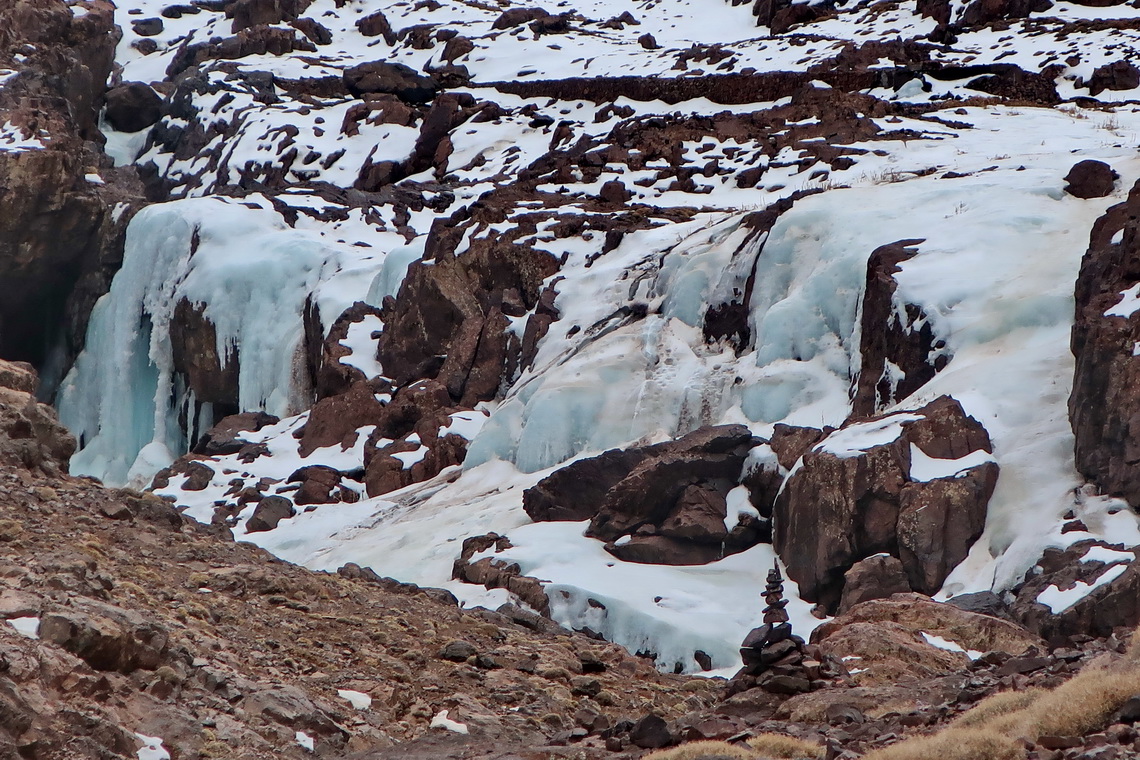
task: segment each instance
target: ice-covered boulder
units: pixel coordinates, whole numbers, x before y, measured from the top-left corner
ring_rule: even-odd
[[[996,484],[998,468],[992,457],[989,435],[979,422],[965,413],[956,399],[942,397],[913,412],[898,412],[847,425],[817,443],[796,463],[775,505],[775,544],[791,578],[799,583],[802,596],[833,609],[839,602],[846,572],[859,560],[884,552],[900,558],[912,589],[929,594],[936,592],[951,570],[964,558],[985,527],[987,504]]]

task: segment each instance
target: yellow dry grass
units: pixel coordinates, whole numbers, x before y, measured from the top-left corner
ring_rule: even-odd
[[[757,760],[757,755],[748,748],[741,746],[718,741],[698,741],[671,748],[654,752],[645,757],[645,760]]]
[[[959,716],[951,723],[955,726],[975,726],[982,725],[996,718],[1026,708],[1042,696],[1047,691],[1039,688],[1031,688],[1021,691],[1008,691],[996,693],[991,695],[966,712]]]
[[[656,752],[646,756],[645,760],[817,760],[825,756],[825,749],[818,744],[782,734],[764,733],[751,738],[746,746],[717,741],[699,741]]]
[[[912,739],[866,754],[862,760],[1017,760],[1024,757],[1024,750],[1014,740],[986,728],[970,727],[953,727],[934,735]]]
[[[818,744],[794,737],[773,733],[762,733],[748,740],[748,745],[762,757],[782,760],[793,758],[822,758],[825,754],[825,748]]]
[[[1135,657],[1121,661],[1115,668],[1087,668],[1054,690],[1032,689],[1021,692],[1007,692],[991,696],[960,717],[944,730],[933,735],[914,738],[868,754],[863,760],[1016,760],[1025,756],[1021,739],[1035,741],[1043,736],[1080,736],[1103,728],[1116,710],[1134,695],[1140,693],[1140,666]]]

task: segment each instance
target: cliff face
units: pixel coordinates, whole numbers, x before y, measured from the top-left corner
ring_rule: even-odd
[[[747,662],[793,669],[754,672],[726,687],[734,705],[828,692],[864,639],[881,634],[943,676],[962,664],[913,631],[824,630],[836,649],[804,643],[823,618],[895,592],[971,600],[1056,644],[1139,622],[1131,598],[1140,505],[1133,448],[1136,274],[1134,108],[1137,8],[1123,2],[663,2],[635,8],[605,0],[550,6],[290,0],[205,0],[191,3],[37,0],[0,5],[0,357],[37,364],[71,438],[28,395],[27,367],[12,365],[0,440],[8,464],[60,479],[62,465],[115,486],[149,487],[178,510],[63,478],[61,511],[105,509],[130,521],[145,512],[180,536],[226,534],[318,571],[354,564],[488,607],[524,604],[556,624],[617,643],[654,661],[659,672],[735,673],[742,641],[763,622],[757,595],[777,559],[787,573],[787,615],[800,640],[759,635]],[[144,661],[166,667],[167,622],[136,620],[126,599],[96,599],[121,611],[70,606],[125,647],[69,643],[87,623],[66,619],[48,626],[65,650],[129,677]],[[301,730],[329,752],[357,750],[341,719],[319,705],[279,722],[275,751]],[[560,721],[513,722],[487,703],[449,707],[424,696],[431,708],[495,714],[505,737],[522,745],[572,730],[564,700],[540,703]],[[424,718],[395,696],[369,727],[406,722],[377,742],[422,735]],[[653,723],[611,731],[575,718],[601,745],[654,734]],[[619,711],[591,710],[615,726],[656,698],[640,693]],[[268,557],[226,543],[224,563],[254,566]],[[486,678],[502,670],[479,664],[480,639],[470,671]],[[775,645],[797,662],[767,662]]]

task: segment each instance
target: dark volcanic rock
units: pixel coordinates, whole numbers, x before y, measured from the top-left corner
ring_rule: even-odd
[[[343,76],[345,85],[353,96],[360,97],[366,94],[391,94],[408,103],[426,103],[432,100],[439,88],[434,79],[418,73],[406,65],[384,61],[374,61],[360,64],[345,70]]]
[[[841,600],[838,609],[839,614],[864,601],[889,597],[896,593],[904,593],[912,590],[901,562],[897,558],[886,555],[875,555],[856,563],[846,572]]]
[[[1087,83],[1091,96],[1095,97],[1105,90],[1121,91],[1135,89],[1140,86],[1140,68],[1128,61],[1118,61],[1100,67],[1095,70]]]
[[[162,115],[162,98],[148,85],[136,82],[121,85],[108,91],[106,95],[106,120],[117,130],[127,132],[137,132],[156,124]]]
[[[861,559],[884,552],[900,558],[912,589],[934,594],[951,569],[964,558],[984,527],[988,500],[996,483],[998,468],[991,460],[956,473],[954,465],[939,465],[947,474],[924,481],[912,476],[912,450],[928,458],[950,460],[991,449],[989,437],[982,425],[966,415],[954,399],[944,396],[912,413],[900,413],[848,426],[832,433],[803,456],[803,463],[789,479],[776,504],[775,545],[792,579],[798,581],[803,598],[821,602],[833,610],[840,600],[844,573]],[[862,444],[864,433],[896,426],[897,436],[888,443]]]
[[[505,377],[511,376],[518,367],[520,346],[509,339],[506,313],[518,311],[517,300],[523,310],[541,309],[539,298],[543,281],[558,270],[558,261],[550,254],[490,236],[472,242],[471,249],[458,258],[444,253],[440,260],[415,262],[410,266],[396,299],[386,301],[383,313],[385,327],[378,354],[387,374],[398,386],[424,378],[438,379],[455,400],[468,407],[496,396]],[[448,224],[437,223],[432,230],[442,246],[456,243]]]
[[[557,471],[524,492],[524,509],[533,520],[592,520],[587,534],[608,542],[606,549],[623,560],[671,564],[700,564],[740,551],[760,540],[762,532],[754,520],[726,530],[727,509],[725,495],[739,480],[745,457],[755,441],[747,428],[737,425],[702,428],[674,441],[626,450],[612,450],[595,457],[579,460]]]
[[[1069,399],[1069,415],[1075,438],[1075,457],[1078,470],[1107,493],[1125,498],[1133,507],[1140,506],[1140,365],[1133,348],[1140,339],[1140,318],[1126,293],[1140,281],[1140,238],[1137,221],[1140,216],[1140,187],[1133,187],[1127,201],[1112,207],[1095,223],[1076,284],[1076,313],[1070,344],[1076,363],[1072,392]],[[1119,243],[1111,242],[1116,234],[1122,233]]]
[[[869,416],[907,397],[931,379],[949,361],[944,342],[935,335],[931,321],[918,305],[896,302],[897,283],[892,275],[900,271],[899,265],[918,253],[916,246],[923,240],[904,240],[877,248],[868,260],[861,321],[861,369],[855,384],[852,406],[854,416]]]
[[[244,432],[255,432],[266,426],[278,423],[280,419],[264,412],[245,412],[228,416],[218,422],[204,434],[193,447],[193,453],[214,456],[233,454],[241,450],[248,443],[240,435]]]
[[[287,498],[280,496],[269,496],[258,502],[253,514],[246,523],[246,531],[250,533],[267,531],[276,528],[282,519],[293,517],[297,513],[292,504]]]
[[[1066,183],[1065,191],[1073,196],[1086,199],[1104,197],[1112,193],[1119,175],[1106,163],[1095,160],[1083,160],[1074,165],[1064,179]]]
[[[1049,548],[1038,563],[1044,572],[1027,574],[1026,582],[1017,590],[1011,614],[1015,620],[1049,641],[1079,634],[1103,637],[1122,627],[1135,627],[1140,621],[1140,563],[1134,559],[1136,553],[1115,546],[1105,553],[1101,542],[1089,540],[1077,543],[1063,551]],[[1076,593],[1070,606],[1064,607],[1057,592],[1070,591],[1076,588],[1085,589],[1085,594]],[[1085,560],[1085,555],[1096,548],[1108,561]],[[1058,602],[1052,608],[1043,602],[1051,600]]]

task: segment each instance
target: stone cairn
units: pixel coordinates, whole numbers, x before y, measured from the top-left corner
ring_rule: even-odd
[[[783,594],[783,579],[777,563],[768,573],[764,596],[766,604],[763,613],[763,625],[754,629],[745,637],[740,650],[744,664],[741,675],[756,677],[757,685],[773,693],[793,694],[811,691],[813,681],[819,678],[820,663],[808,657],[804,640],[794,634],[785,608],[788,603]]]

